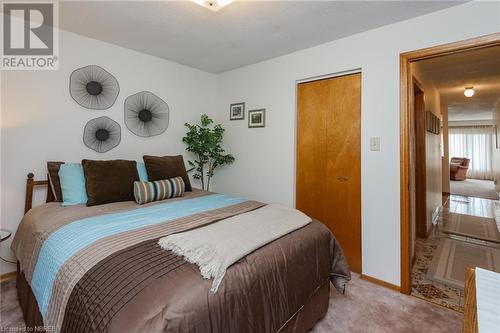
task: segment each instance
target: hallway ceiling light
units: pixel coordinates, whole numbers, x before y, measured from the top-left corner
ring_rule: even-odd
[[[217,11],[233,2],[235,0],[191,0],[194,2],[200,5],[213,11]]]
[[[474,87],[466,87],[464,91],[464,95],[467,97],[472,97],[475,93],[474,89],[472,88]]]

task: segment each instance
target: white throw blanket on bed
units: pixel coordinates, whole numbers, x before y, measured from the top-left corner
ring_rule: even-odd
[[[164,249],[173,251],[177,255],[182,256],[189,262],[198,265],[203,277],[207,279],[213,278],[212,292],[216,292],[223,278],[228,267],[250,253],[280,237],[304,226],[311,222],[310,218],[298,210],[284,206],[272,204],[243,214],[231,217],[209,225],[185,232],[170,235],[159,240],[159,245]]]

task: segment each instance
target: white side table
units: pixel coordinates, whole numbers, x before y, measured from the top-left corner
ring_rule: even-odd
[[[0,241],[4,241],[8,239],[11,235],[11,232],[5,229],[0,229]]]
[[[6,240],[10,237],[12,233],[8,230],[4,229],[0,229],[0,242],[2,242]],[[8,263],[17,264],[15,263],[17,262],[6,259],[1,256],[0,255],[0,260],[4,261]]]

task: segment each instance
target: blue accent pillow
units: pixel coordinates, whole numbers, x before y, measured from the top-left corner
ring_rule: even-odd
[[[63,201],[61,205],[64,206],[69,206],[81,204],[86,204],[87,200],[87,196],[85,184],[85,178],[83,168],[81,164],[75,163],[66,163],[61,165],[58,175],[59,175],[61,187],[62,197]]]
[[[140,181],[145,182],[149,181],[148,180],[148,177],[146,168],[145,163],[141,162],[137,162],[137,169]]]

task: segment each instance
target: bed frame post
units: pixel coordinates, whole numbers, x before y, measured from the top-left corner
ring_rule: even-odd
[[[39,186],[48,186],[48,181],[46,180],[34,180],[34,174],[30,172],[27,176],[26,186],[25,203],[24,214],[25,214],[32,208],[33,196],[34,187]],[[47,202],[53,201],[50,196],[48,191]]]
[[[34,174],[30,172],[27,176],[26,189],[25,202],[25,206],[24,213],[26,214],[32,207],[33,190],[34,184]]]

